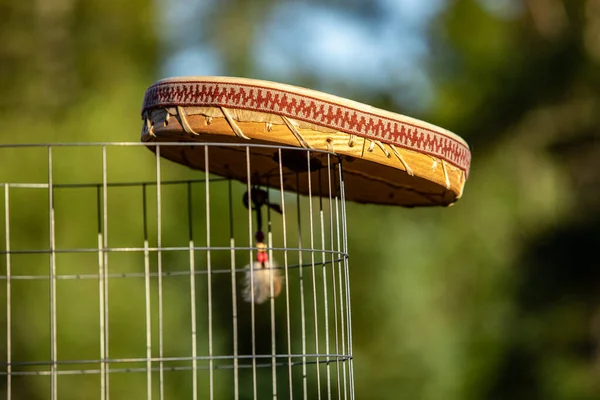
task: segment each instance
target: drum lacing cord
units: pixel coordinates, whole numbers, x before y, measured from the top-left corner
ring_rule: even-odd
[[[237,136],[246,140],[250,140],[250,138],[245,135],[244,134],[235,121],[229,112],[229,110],[224,107],[220,107],[221,110],[225,118],[235,134]]]
[[[226,120],[232,129],[235,135],[246,140],[250,140],[250,138],[245,135],[235,121],[228,109],[224,107],[220,107],[221,110]],[[178,105],[176,108],[182,127],[186,133],[195,135],[199,135],[199,133],[195,132],[191,127],[187,119],[187,116],[184,108]]]
[[[446,189],[450,189],[451,186],[448,173],[447,170],[444,160],[440,160],[441,162],[444,175],[445,179],[445,183]],[[431,169],[432,171],[436,171],[438,166],[438,160],[432,157],[433,161],[433,163]],[[462,190],[461,188],[461,192],[459,196],[462,196]],[[461,170],[461,171],[464,177],[464,171]],[[459,198],[461,197],[456,197]]]
[[[441,160],[442,168],[444,173],[446,189],[450,189],[451,185],[448,174],[446,164],[444,160]]]
[[[462,185],[459,185],[460,192],[459,193],[456,198],[459,199],[462,197],[464,189],[465,182],[466,180],[465,175],[466,175],[464,171],[462,170],[460,170],[460,176],[462,181]]]
[[[406,173],[411,176],[414,176],[414,173],[408,164],[404,159],[398,150],[394,145],[390,144],[389,146],[394,154],[398,159],[405,169]]]
[[[148,133],[150,135],[154,137],[156,136],[153,129],[153,125],[149,115],[149,111],[145,111],[143,115],[144,121],[144,128],[142,134]]]
[[[309,144],[302,136],[299,131],[293,124],[289,118],[285,116],[281,116],[282,119],[288,128],[292,133],[298,141],[300,145],[304,148],[312,149],[312,148]]]
[[[200,134],[196,132],[192,129],[187,120],[186,114],[184,108],[180,106],[176,106],[177,113],[179,117],[182,127],[186,133],[195,135],[199,135]]]
[[[348,145],[349,147],[353,147],[355,145],[356,135],[352,134],[350,134],[349,137]]]
[[[375,144],[376,145],[384,152],[384,153],[387,158],[390,158],[391,156],[390,152],[388,151],[380,141],[375,140],[371,140],[371,142],[369,147],[366,151],[373,152]]]
[[[411,176],[414,176],[414,173],[408,164],[394,145],[388,144],[391,149],[393,153],[398,159],[403,166],[405,170],[405,172]],[[387,158],[391,158],[391,154],[384,145],[384,144],[377,140],[372,140],[368,139],[370,140],[370,144],[366,151],[370,152],[374,152],[373,151],[376,144],[384,153]]]

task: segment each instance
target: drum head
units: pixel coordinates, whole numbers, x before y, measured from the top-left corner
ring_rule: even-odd
[[[155,83],[145,93],[142,114],[144,122],[141,139],[145,142],[179,142],[181,146],[161,146],[160,155],[175,162],[222,176],[247,182],[249,169],[252,184],[281,188],[281,177],[284,189],[315,195],[329,192],[327,174],[340,174],[339,164],[341,162],[346,199],[354,202],[410,206],[450,205],[461,197],[468,174],[471,156],[467,143],[451,132],[422,121],[321,92],[283,84],[243,78],[215,77],[183,77],[165,79]],[[190,143],[213,143],[208,147],[194,145]]]

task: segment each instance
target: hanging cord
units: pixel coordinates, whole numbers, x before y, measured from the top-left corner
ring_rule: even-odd
[[[268,262],[268,257],[267,246],[264,242],[265,236],[262,227],[262,207],[266,206],[277,213],[282,214],[281,207],[277,204],[269,202],[268,197],[268,193],[264,190],[255,187],[250,190],[250,195],[246,192],[243,198],[244,207],[249,208],[251,201],[252,205],[252,210],[256,212],[256,222],[257,230],[255,234],[257,252],[257,261],[261,263],[261,267],[265,269],[265,263]]]
[[[273,286],[273,296],[277,297],[281,290],[281,278],[273,260],[269,260],[267,245],[264,243],[265,237],[262,227],[262,207],[266,206],[270,209],[281,214],[282,212],[280,205],[270,203],[268,199],[268,193],[255,187],[250,190],[252,191],[244,193],[243,202],[246,208],[252,207],[252,211],[256,211],[256,223],[257,229],[255,236],[257,250],[256,261],[249,266],[249,269],[260,268],[252,274],[246,274],[246,287],[244,292],[244,296],[247,301],[253,301],[259,304],[265,301],[270,295],[271,283]],[[249,290],[252,286],[253,290]]]

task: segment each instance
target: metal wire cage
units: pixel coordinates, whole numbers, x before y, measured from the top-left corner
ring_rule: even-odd
[[[0,145],[0,155],[12,169],[0,171],[1,245],[0,324],[1,388],[7,399],[156,398],[214,399],[303,398],[352,399],[354,395],[350,298],[342,160],[331,152],[246,143],[186,143],[203,153],[206,173],[187,169],[160,157],[162,150],[182,143],[74,143],[70,144]],[[234,147],[248,170],[245,183],[212,175],[209,161],[217,148]],[[249,172],[254,161],[253,147],[267,148],[278,155],[278,165],[267,178],[268,185],[260,185]],[[273,264],[269,271],[268,292],[261,304],[245,299],[255,294],[254,275],[265,272],[254,266],[257,252],[266,251]],[[282,165],[287,152],[295,152],[307,170],[291,172]],[[284,192],[284,180],[308,187],[308,195]],[[267,195],[262,205],[253,206],[253,189]],[[257,247],[257,231],[264,231],[266,248]],[[277,296],[273,273],[280,277],[281,293]],[[314,156],[321,160],[315,169]]]

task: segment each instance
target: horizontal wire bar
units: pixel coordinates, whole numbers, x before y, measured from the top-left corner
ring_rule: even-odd
[[[156,181],[135,181],[131,182],[119,182],[107,183],[106,187],[119,187],[152,186],[156,186]],[[78,188],[92,188],[103,187],[102,183],[70,183],[65,184],[54,184],[53,189]],[[11,187],[34,188],[48,188],[50,185],[43,183],[0,183],[0,187],[5,186]],[[195,179],[191,180],[173,180],[161,182],[161,185],[172,185],[194,183],[205,183],[204,179]],[[230,180],[230,178],[220,177],[210,179],[212,184],[215,181],[221,182]]]
[[[99,274],[57,274],[56,278],[60,280],[75,280],[98,279]],[[117,273],[107,274],[106,276],[113,279],[120,278],[145,278],[146,274],[142,272],[137,273]],[[49,279],[48,275],[19,275],[11,274],[11,279],[16,280],[45,280]],[[183,270],[181,271],[170,271],[162,272],[161,276],[165,277],[180,276],[190,276],[190,270]],[[230,269],[212,269],[211,274],[229,274],[233,271]],[[302,265],[289,265],[287,269],[294,269],[312,267],[312,263],[303,263]],[[250,268],[238,268],[234,269],[235,273],[241,274],[247,272],[251,269]],[[208,270],[201,270],[199,271],[194,271],[194,275],[208,275]],[[331,259],[322,263],[314,263],[321,266],[332,264]],[[274,266],[273,270],[284,270],[285,266]],[[333,263],[342,262],[345,258],[333,259]],[[149,273],[149,277],[158,277],[159,273]],[[6,275],[0,275],[0,281],[8,279]],[[263,267],[255,267],[254,270],[261,270]]]
[[[34,183],[12,182],[0,182],[0,187],[39,189],[48,189],[49,185],[46,183]],[[65,183],[61,184],[53,184],[53,189],[96,188],[105,186],[101,183]],[[157,185],[156,181],[134,181],[130,182],[115,182],[106,184],[107,187],[124,187],[155,186]],[[186,180],[169,180],[161,181],[160,185],[179,185],[196,183],[199,184],[206,184],[205,179],[188,179]],[[221,183],[231,181],[233,178],[219,176],[211,174],[210,183]],[[266,178],[277,176],[276,174],[264,174],[263,177]],[[290,172],[288,173],[284,173],[284,176],[290,176],[295,175],[295,172]]]
[[[0,144],[0,149],[9,148],[36,148],[59,147],[102,147],[106,146],[123,147],[157,147],[161,146],[170,147],[231,147],[254,148],[268,148],[277,150],[284,149],[316,153],[330,154],[334,156],[337,155],[327,150],[280,145],[274,145],[251,143],[219,142],[168,142],[80,142],[36,143],[4,144]]]
[[[78,370],[65,370],[55,372],[59,375],[92,375],[101,373],[101,369],[80,369]],[[328,364],[332,363],[336,364],[340,362],[344,363],[351,360],[353,356],[338,356],[334,359],[329,361],[324,360],[306,361],[304,364],[309,364],[313,365],[320,364]],[[12,372],[10,376],[42,376],[51,375],[50,371],[43,370],[41,371],[20,371]],[[252,368],[252,364],[228,364],[224,365],[214,365],[212,369],[219,370],[224,370],[238,368]],[[138,368],[113,368],[108,371],[111,373],[120,373],[143,372],[147,372],[147,368],[142,367]],[[192,370],[192,366],[164,366],[163,371],[187,371]],[[275,366],[279,367],[298,366],[302,366],[304,361],[288,362],[276,362]],[[265,368],[273,366],[272,361],[268,363],[256,363],[256,368]],[[197,366],[197,369],[204,370],[208,370],[209,366]],[[153,372],[157,372],[160,370],[159,366],[149,369]],[[0,372],[0,376],[7,376],[8,372]]]
[[[28,188],[43,189],[47,189],[49,188],[49,184],[45,183],[0,183],[0,187],[21,188]]]
[[[127,247],[121,248],[117,247],[111,248],[109,247],[100,249],[88,248],[56,249],[37,249],[0,251],[0,255],[9,254],[41,254],[64,253],[85,253],[112,252],[141,252],[150,251],[148,252],[184,251],[189,252],[190,250],[199,251],[225,251],[230,252],[232,248],[223,246],[213,246],[209,247],[203,246],[189,247],[189,246],[176,247],[151,247],[147,248],[139,247]],[[348,255],[339,251],[323,249],[307,248],[295,248],[274,247],[265,249],[276,251],[295,251],[323,253],[342,255]],[[239,246],[232,249],[236,251],[257,251],[258,247],[245,247]]]
[[[62,280],[75,280],[98,279],[98,274],[57,274],[55,279]],[[145,278],[144,272],[124,272],[122,273],[112,273],[106,276],[110,279],[127,278]],[[45,280],[49,279],[48,275],[27,275],[11,274],[11,279],[16,280]],[[181,271],[166,271],[159,274],[163,277],[184,276],[190,276],[190,270],[183,270]],[[233,271],[231,269],[216,269],[212,268],[211,274],[229,274]],[[288,270],[312,267],[312,264],[306,263],[299,265],[289,265]],[[243,274],[248,272],[251,268],[236,268],[234,271],[238,274]],[[209,271],[205,270],[194,271],[194,276],[208,275]],[[332,264],[331,260],[324,263],[316,263],[315,265],[323,266]],[[335,258],[332,262],[342,262],[346,257],[341,258]],[[283,270],[284,266],[274,266],[273,270]],[[159,277],[158,273],[154,272],[149,274],[150,277]],[[0,281],[8,279],[6,275],[0,275]],[[261,270],[261,267],[254,267],[255,271]]]
[[[301,354],[285,354],[281,353],[276,355],[267,354],[261,355],[224,355],[202,356],[193,357],[189,356],[173,357],[131,358],[93,359],[85,360],[69,360],[43,361],[31,361],[13,362],[9,364],[5,362],[0,363],[0,367],[5,367],[9,365],[13,367],[42,366],[55,365],[71,365],[92,364],[109,363],[113,364],[124,363],[146,363],[147,361],[156,362],[167,362],[190,361],[194,359],[200,361],[235,360],[244,360],[282,358],[289,359],[307,357],[322,357],[349,358],[350,354],[317,354],[313,353]]]

